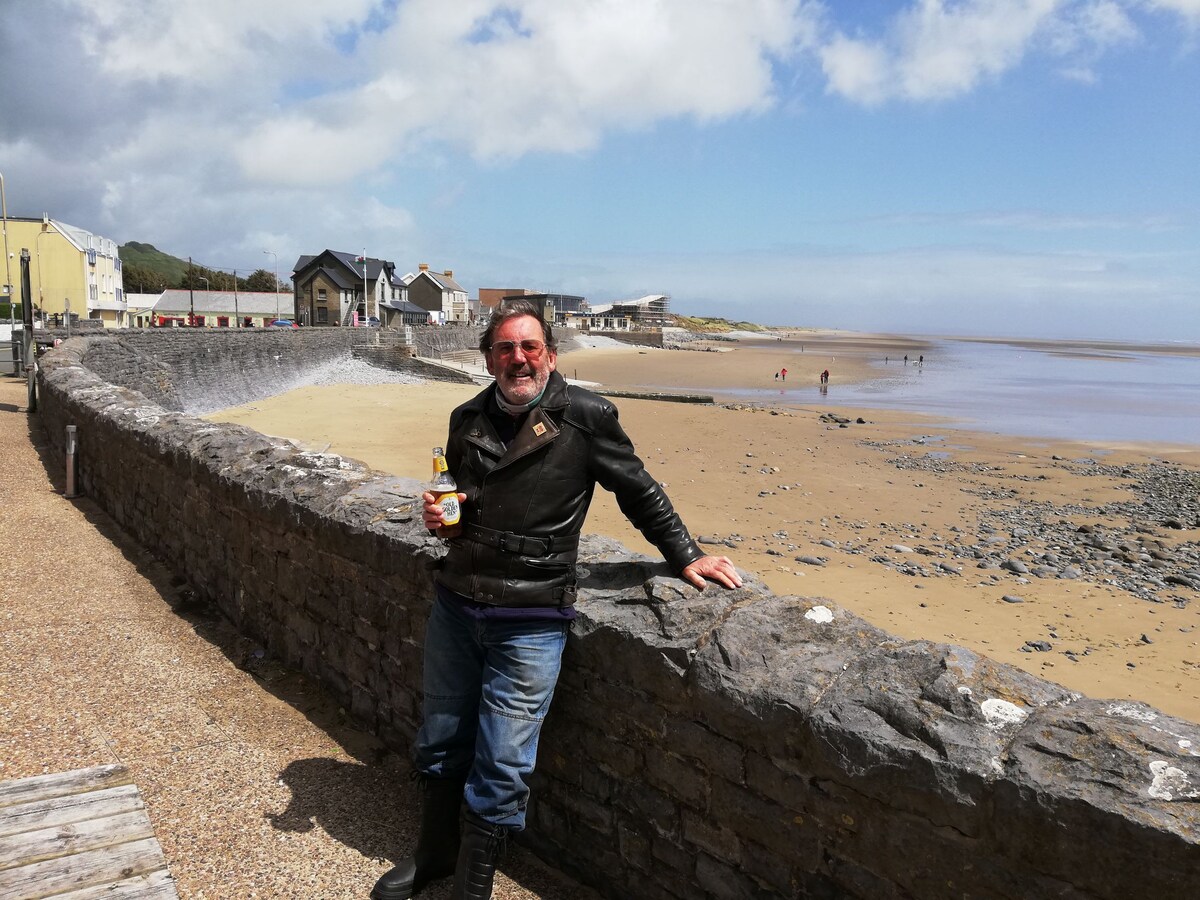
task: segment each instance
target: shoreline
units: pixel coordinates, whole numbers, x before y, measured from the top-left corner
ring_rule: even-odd
[[[1194,510],[1200,447],[1122,446],[1016,437],[963,429],[905,412],[781,403],[703,406],[621,398],[619,417],[653,476],[662,482],[685,522],[707,551],[729,555],[740,569],[757,574],[776,594],[827,598],[902,638],[956,643],[1096,698],[1138,699],[1190,721],[1200,721],[1200,593],[1188,585],[1200,570],[1200,516],[1170,527],[1171,509]],[[386,385],[349,392],[334,386],[310,387],[211,416],[354,458],[396,475],[427,479],[429,448],[443,441],[448,412],[480,389],[474,385]],[[606,387],[667,388],[674,379],[690,393],[707,393],[699,384],[771,373],[758,346],[720,355],[636,348],[574,350],[559,356],[559,371],[571,378],[573,369]],[[865,354],[896,346],[892,337],[836,336],[804,332],[806,371],[823,358],[838,358],[830,381],[871,376]],[[625,520],[608,493],[598,490],[585,530],[617,539],[634,552],[657,554]],[[832,412],[848,422],[821,420]]]

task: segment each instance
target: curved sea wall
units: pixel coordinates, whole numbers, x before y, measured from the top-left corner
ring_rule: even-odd
[[[580,601],[555,702],[544,732],[527,841],[546,859],[614,898],[921,897],[1193,897],[1200,868],[1200,727],[1135,703],[1091,700],[961,648],[894,637],[826,601],[772,594],[752,579],[741,591],[696,591],[668,574],[662,565],[601,538],[583,541]],[[74,338],[42,358],[40,407],[49,435],[61,446],[65,425],[77,425],[80,488],[275,657],[317,678],[357,719],[399,750],[406,749],[419,723],[421,646],[434,568],[444,551],[420,526],[419,484],[231,425],[209,423],[158,402],[193,390],[210,397],[227,396],[224,334],[186,333]],[[295,354],[348,353],[344,335],[312,331],[246,335],[270,342],[237,351],[275,373]]]

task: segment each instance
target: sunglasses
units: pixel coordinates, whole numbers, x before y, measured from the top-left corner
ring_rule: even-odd
[[[518,346],[526,357],[540,357],[546,347],[544,341],[533,339],[526,339],[518,342],[510,341],[498,341],[492,343],[491,350],[502,357],[512,356]]]

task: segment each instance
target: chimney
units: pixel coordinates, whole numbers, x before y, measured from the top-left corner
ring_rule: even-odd
[[[428,264],[422,262],[419,266],[419,272],[427,272],[429,268]]]
[[[453,270],[444,270],[444,276],[448,278],[453,278]]]

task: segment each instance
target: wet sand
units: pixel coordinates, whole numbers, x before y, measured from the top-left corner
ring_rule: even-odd
[[[1067,508],[1070,525],[1130,526],[1092,509],[1131,498],[1129,479],[1107,474],[1110,468],[1165,460],[1200,472],[1200,448],[1120,446],[1056,442],[964,431],[908,413],[844,409],[848,428],[820,420],[832,405],[805,406],[822,368],[831,369],[830,391],[871,374],[870,360],[923,353],[921,342],[882,335],[792,332],[785,343],[804,342],[803,366],[768,339],[747,340],[723,352],[622,348],[578,350],[559,356],[560,372],[615,388],[664,388],[694,393],[775,386],[774,373],[788,364],[788,378],[769,408],[732,404],[711,406],[619,399],[620,418],[653,475],[663,483],[689,527],[711,551],[729,555],[741,569],[756,573],[777,593],[828,598],[899,636],[957,643],[1092,696],[1140,700],[1192,721],[1200,721],[1200,595],[1183,586],[1162,593],[1163,602],[1149,602],[1102,578],[1036,578],[974,568],[974,560],[950,557],[944,549],[949,541],[971,544],[986,521],[1041,504]],[[444,440],[448,412],[479,390],[470,386],[430,384],[369,387],[310,387],[211,416],[360,460],[376,468],[420,479],[428,478],[430,448]],[[614,537],[639,552],[656,552],[623,519],[609,495],[599,491],[586,530]],[[1200,540],[1200,530],[1149,528],[1147,537],[1170,548]],[[926,576],[903,575],[898,567],[911,559]],[[825,558],[823,566],[797,561],[801,556]],[[1029,641],[1049,643],[1046,652],[1030,651]]]

